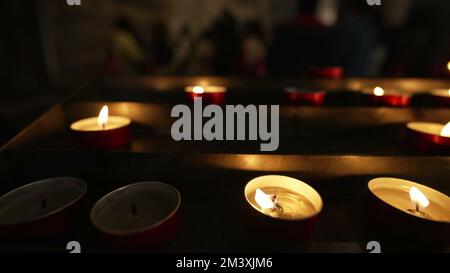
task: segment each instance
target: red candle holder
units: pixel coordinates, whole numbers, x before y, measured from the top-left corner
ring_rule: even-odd
[[[423,185],[410,181],[394,178],[388,178],[385,177],[373,179],[368,184],[369,192],[369,212],[370,228],[382,239],[381,244],[385,240],[388,242],[412,242],[419,245],[436,250],[445,249],[450,243],[450,198],[444,194]],[[416,202],[425,202],[419,200],[425,198],[428,203],[419,206]],[[419,196],[412,196],[413,187]],[[425,209],[420,206],[426,205]]]
[[[366,105],[375,106],[380,106],[401,107],[406,107],[410,105],[411,99],[411,95],[404,94],[399,91],[390,89],[386,90],[379,87],[373,89],[369,88],[363,89],[362,93],[363,95],[363,100]]]
[[[338,66],[334,67],[311,67],[309,71],[309,74],[314,77],[327,78],[335,79],[339,79],[343,77],[343,72],[344,72],[342,67],[336,67]]]
[[[108,194],[99,200],[91,210],[90,217],[92,223],[100,233],[105,242],[120,249],[155,249],[160,248],[170,243],[175,238],[179,228],[179,209],[181,201],[180,193],[173,187],[167,184],[156,182],[141,182],[123,187]]]
[[[440,107],[449,107],[450,105],[450,89],[437,89],[430,92],[429,95],[432,105]]]
[[[189,86],[185,88],[185,91],[189,100],[194,101],[196,97],[197,98],[202,98],[203,103],[208,104],[224,105],[225,103],[225,99],[227,90],[226,87],[220,86],[211,86],[207,85],[209,86]]]
[[[103,107],[99,117],[93,117],[77,121],[71,124],[70,128],[79,146],[86,148],[97,149],[110,149],[125,146],[131,142],[131,121],[129,118],[118,116],[108,116],[108,107]]]
[[[303,89],[299,89],[294,87],[288,87],[287,89],[286,87],[284,92],[288,101],[292,104],[297,105],[303,105],[322,106],[324,103],[326,95],[326,91],[319,91]]]
[[[303,245],[307,244],[311,239],[314,233],[323,205],[321,197],[314,189],[305,183],[290,177],[275,175],[268,175],[255,178],[248,183],[245,188],[245,196],[247,203],[242,219],[246,224],[245,226],[247,230],[246,239],[248,243],[257,245],[260,244],[276,246]],[[269,202],[273,202],[272,206]]]
[[[18,188],[0,197],[0,233],[5,239],[10,240],[24,241],[29,240],[42,240],[56,238],[70,231],[77,223],[77,218],[80,213],[80,205],[87,189],[86,183],[82,180],[76,178],[66,177],[58,177],[38,181]]]
[[[444,131],[449,131],[449,129],[445,130],[444,128],[449,128],[449,125],[441,124],[437,123],[423,122],[411,122],[406,125],[407,131],[407,141],[410,147],[419,151],[427,152],[450,153],[450,136]]]

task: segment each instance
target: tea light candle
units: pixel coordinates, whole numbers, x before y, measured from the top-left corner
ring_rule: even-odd
[[[84,181],[76,178],[66,177],[57,177],[38,181],[18,188],[0,197],[0,233],[9,239],[24,240],[32,240],[54,238],[65,233],[75,225],[79,207],[82,198],[86,192],[87,186]]]
[[[254,208],[264,214],[275,218],[287,220],[294,220],[305,219],[316,215],[322,210],[322,201],[320,195],[311,187],[305,183],[293,178],[282,176],[270,175],[256,178],[249,182],[245,189],[245,195],[248,203]]]
[[[200,96],[203,100],[203,103],[210,104],[215,104],[220,105],[224,104],[225,100],[225,96],[227,91],[227,88],[223,86],[203,85],[198,85],[196,86],[189,86],[185,88],[185,91],[189,99],[193,101],[196,98],[200,98]]]
[[[156,182],[140,182],[120,188],[106,195],[97,202],[92,209],[90,215],[91,222],[102,234],[111,245],[123,248],[157,248],[165,245],[175,238],[177,232],[179,227],[179,218],[178,213],[181,201],[180,193],[173,187],[167,184]]]
[[[259,241],[263,236],[265,241],[271,241],[276,243],[287,242],[303,242],[307,241],[311,238],[323,206],[322,200],[320,196],[312,187],[301,181],[290,177],[277,175],[269,175],[256,178],[247,183],[244,192],[247,203],[249,208],[247,214],[244,218],[249,222],[247,226],[251,229],[249,236],[253,236]]]
[[[404,94],[397,90],[391,89],[384,89],[380,87],[372,88],[365,88],[362,90],[363,98],[364,102],[369,105],[378,106],[404,107],[409,106],[411,99],[411,95]]]
[[[429,95],[431,99],[433,104],[437,106],[450,106],[450,89],[435,89],[430,92]]]
[[[330,66],[332,67],[311,67],[309,70],[309,74],[314,77],[337,79],[338,79],[342,78],[343,74],[343,69],[342,67],[334,66],[336,67]]]
[[[409,144],[414,148],[419,150],[428,151],[435,151],[446,152],[450,151],[450,122],[446,124],[433,123],[427,122],[411,122],[407,124],[407,135]]]
[[[289,102],[293,104],[304,104],[308,105],[319,106],[323,105],[326,95],[326,91],[321,90],[317,90],[299,89],[295,87],[288,87],[286,88],[285,89],[285,94]]]
[[[130,128],[131,122],[130,118],[119,116],[109,116],[108,106],[105,105],[101,110],[98,117],[93,117],[80,120],[71,124],[70,129],[74,134],[79,144],[84,147],[92,148],[105,149],[119,147],[128,144],[131,140],[131,132]]]
[[[374,212],[378,222],[383,225],[381,228],[394,232],[398,232],[400,237],[404,236],[411,239],[418,240],[425,240],[425,243],[442,244],[440,243],[448,244],[450,241],[450,198],[444,194],[426,186],[411,181],[394,178],[388,178],[384,177],[371,180],[368,184],[369,189],[373,197],[373,204],[375,208]]]

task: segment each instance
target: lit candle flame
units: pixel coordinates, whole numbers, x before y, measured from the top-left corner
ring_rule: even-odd
[[[409,193],[411,201],[416,209],[416,211],[420,211],[418,210],[426,208],[429,206],[429,201],[426,197],[419,189],[415,187],[411,187],[409,191]]]
[[[385,92],[384,92],[383,88],[379,87],[375,87],[377,88],[374,88],[374,95],[377,96],[383,96]]]
[[[193,89],[192,89],[195,94],[202,94],[206,91],[205,90],[202,86],[194,86]]]
[[[259,206],[263,209],[273,209],[276,207],[276,203],[272,200],[271,196],[267,194],[263,191],[260,189],[256,189],[255,198],[255,200]]]
[[[447,64],[447,68],[450,72],[450,60]]]
[[[450,137],[450,122],[448,122],[443,128],[441,131],[440,135],[443,137]]]
[[[98,119],[98,125],[102,127],[103,128],[105,128],[108,120],[109,110],[108,111],[108,106],[104,105],[106,106],[103,106],[99,114]]]

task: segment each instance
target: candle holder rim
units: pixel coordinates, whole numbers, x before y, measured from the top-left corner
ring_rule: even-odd
[[[362,87],[360,90],[361,93],[365,95],[371,95],[376,96],[374,93],[374,89],[377,87],[378,87],[382,88],[385,93],[378,97],[383,97],[392,96],[399,97],[410,98],[413,96],[410,94],[406,94],[404,89],[396,88],[386,88],[378,86],[374,86],[375,87]]]
[[[93,225],[100,231],[110,235],[117,236],[130,236],[143,233],[151,230],[161,225],[174,216],[178,211],[181,205],[181,195],[177,188],[169,184],[163,182],[155,181],[140,181],[142,182],[133,183],[116,189],[110,192],[103,196],[95,203],[90,212],[90,219]],[[94,213],[96,208],[110,196],[124,190],[128,188],[134,187],[142,185],[149,185],[147,184],[158,185],[163,186],[170,189],[176,194],[177,201],[176,206],[172,209],[171,213],[166,216],[162,219],[152,224],[142,228],[136,229],[129,231],[121,231],[105,227],[104,225],[99,224],[95,217]]]
[[[96,120],[99,118],[97,117],[91,117],[80,119],[75,121],[70,124],[70,128],[72,131],[79,132],[99,132],[110,131],[120,129],[130,125],[132,122],[131,118],[123,116],[111,115],[107,117],[109,118],[107,119],[120,119],[125,121],[127,122],[123,124],[116,128],[108,129],[102,130],[104,129],[92,130],[82,130],[78,128],[74,128],[75,126],[76,125],[84,121],[85,122],[88,120]]]
[[[432,96],[443,97],[450,97],[450,88],[437,88],[433,89],[428,92],[427,93]]]
[[[189,94],[194,93],[192,94],[197,94],[193,90],[193,88],[198,86],[203,88],[203,92],[198,94],[198,95],[205,94],[217,94],[226,93],[228,90],[226,86],[222,85],[213,85],[215,84],[209,85],[203,85],[197,84],[199,85],[189,85],[184,88],[184,92]],[[211,91],[206,88],[212,88],[217,88],[220,90]]]
[[[9,197],[14,194],[18,193],[29,187],[39,184],[47,182],[53,182],[61,180],[67,180],[75,182],[81,185],[81,192],[77,196],[77,197],[70,202],[59,208],[48,212],[48,213],[32,218],[25,220],[27,221],[22,221],[3,223],[0,220],[0,226],[9,226],[21,224],[26,224],[34,222],[49,217],[58,213],[62,211],[71,206],[77,202],[86,194],[87,190],[87,183],[82,179],[74,177],[64,176],[56,177],[43,179],[32,182],[19,187],[12,190],[6,193],[0,197],[0,201],[5,198]]]
[[[438,136],[445,139],[447,138],[450,139],[450,137],[444,136],[443,137],[440,133],[438,134],[434,134],[413,128],[413,125],[424,125],[441,126],[442,128],[446,125],[445,124],[434,122],[417,121],[407,122],[406,126],[408,129],[413,131],[432,136]]]
[[[379,177],[371,179],[368,183],[368,188],[371,194],[379,200],[386,204],[395,209],[403,212],[404,211],[392,205],[377,195],[373,190],[373,185],[380,181],[377,180],[384,180],[388,179],[394,181],[393,183],[398,183],[402,182],[408,184],[408,186],[414,186],[420,188],[424,188],[434,193],[444,197],[450,198],[445,194],[437,190],[422,184],[418,183],[414,181],[398,178],[392,177]],[[413,217],[433,222],[440,223],[446,223],[450,224],[450,221],[442,220],[429,219],[425,219],[421,217],[407,213],[410,217]]]
[[[320,205],[314,213],[306,217],[293,219],[285,219],[275,218],[270,216],[263,213],[261,214],[265,217],[272,219],[276,221],[285,222],[290,222],[303,221],[311,219],[318,216],[322,211],[323,209],[323,200],[319,192],[307,183],[301,180],[289,176],[281,175],[262,175],[264,176],[259,176],[252,179],[248,182],[244,188],[244,194],[246,201],[249,205],[255,209],[254,205],[250,202],[246,193],[246,189],[248,185],[249,184],[256,179],[262,178],[275,177],[286,178],[294,180],[298,183],[298,182],[303,184],[310,188],[318,196],[320,203]]]

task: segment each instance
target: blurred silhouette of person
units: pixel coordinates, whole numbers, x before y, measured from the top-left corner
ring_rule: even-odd
[[[187,73],[193,75],[212,75],[216,73],[215,67],[216,57],[216,49],[213,35],[213,31],[207,31],[201,35],[193,44],[192,50],[190,56],[188,60]]]
[[[122,76],[135,75],[141,73],[145,58],[142,40],[136,30],[132,26],[129,20],[125,17],[121,17],[116,20],[111,39],[111,47],[107,62],[107,74],[111,76]]]
[[[214,40],[216,49],[216,73],[220,75],[225,75],[232,74],[235,69],[235,64],[239,54],[239,35],[237,30],[236,21],[234,17],[229,10],[225,9],[219,18],[215,21],[213,29]]]
[[[181,29],[178,35],[175,39],[172,47],[173,49],[173,56],[171,61],[168,67],[160,69],[160,72],[164,74],[178,74],[185,73],[186,71],[193,45],[193,39],[188,25],[184,25]]]
[[[341,40],[341,46],[343,49],[339,62],[344,65],[345,73],[348,76],[369,76],[372,69],[373,55],[378,42],[378,24],[375,16],[371,13],[373,9],[370,8],[365,1],[354,0],[342,1],[341,11],[339,15],[339,24],[342,31]]]
[[[152,26],[151,33],[151,39],[150,46],[148,54],[149,56],[149,63],[148,72],[154,72],[167,67],[171,63],[173,54],[171,46],[169,44],[166,26],[164,22],[158,22]]]
[[[303,27],[325,27],[325,24],[317,17],[316,13],[318,4],[318,0],[299,0],[297,4],[297,9],[298,11],[295,20],[296,24]]]
[[[268,74],[267,61],[267,47],[264,41],[263,35],[260,27],[257,22],[251,22],[246,25],[244,35],[242,40],[240,61],[239,64],[240,68],[240,72],[245,75],[258,76],[265,76]]]

